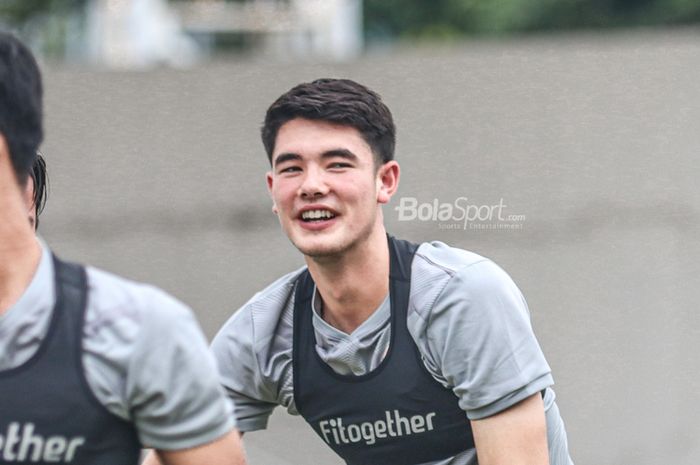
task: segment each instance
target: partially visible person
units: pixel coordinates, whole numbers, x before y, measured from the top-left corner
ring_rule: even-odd
[[[57,258],[34,231],[45,198],[46,166],[36,154],[43,137],[42,118],[42,88],[40,71],[30,51],[12,35],[0,32],[0,464],[14,464],[137,465],[142,446],[155,448],[165,464],[245,465],[245,457],[229,404],[219,384],[217,372],[204,337],[190,309],[154,286],[133,282],[97,269],[70,263]]]

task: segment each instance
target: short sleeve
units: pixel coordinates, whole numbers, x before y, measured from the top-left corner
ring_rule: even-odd
[[[141,330],[137,338],[127,375],[127,401],[141,440],[144,445],[164,450],[179,450],[208,443],[230,431],[235,424],[230,403],[226,398],[219,382],[216,366],[205,337],[191,311],[185,306],[166,294],[151,287],[149,292],[143,297],[144,311],[142,315]]]
[[[243,307],[231,317],[214,338],[211,347],[219,369],[222,384],[228,396],[233,400],[237,422],[237,427],[243,432],[265,429],[270,415],[277,405],[277,388],[264,381],[254,350],[254,335],[251,312],[249,307]]]
[[[491,261],[485,259],[456,270],[435,300],[431,310],[423,314],[427,319],[425,326],[429,364],[437,368],[445,382],[452,388],[459,399],[460,406],[472,420],[491,416],[540,391],[553,384],[551,372],[533,332],[526,303],[521,293],[508,275]]]

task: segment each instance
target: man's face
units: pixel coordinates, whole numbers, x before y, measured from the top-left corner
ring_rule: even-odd
[[[365,240],[382,220],[380,204],[388,202],[398,183],[398,166],[395,161],[389,162],[376,169],[373,154],[370,147],[355,128],[317,121],[298,118],[289,121],[279,128],[272,157],[273,168],[267,175],[268,186],[273,202],[273,210],[278,214],[281,226],[291,241],[303,254],[313,257],[331,256],[345,252]]]

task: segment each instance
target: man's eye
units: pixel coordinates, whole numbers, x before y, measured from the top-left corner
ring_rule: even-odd
[[[279,171],[279,173],[291,173],[301,171],[301,168],[300,168],[296,166],[288,166],[290,167],[281,168]]]
[[[352,166],[348,163],[340,162],[330,163],[329,167],[333,169],[334,167],[335,169],[342,168],[348,168]]]

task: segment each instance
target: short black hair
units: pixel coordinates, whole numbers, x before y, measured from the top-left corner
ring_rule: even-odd
[[[33,168],[39,146],[43,139],[43,112],[42,107],[43,91],[40,71],[36,61],[29,49],[11,34],[0,31],[0,133],[6,140],[15,174],[20,184],[24,185]]]
[[[312,82],[299,84],[278,98],[268,109],[261,132],[262,139],[268,158],[271,164],[277,135],[281,126],[292,119],[299,118],[322,121],[354,127],[362,136],[373,151],[378,166],[394,159],[395,139],[396,131],[391,112],[377,93],[354,81],[347,79],[322,78]]]
[[[35,229],[38,228],[39,222],[39,217],[44,208],[48,192],[48,177],[46,163],[42,155],[38,153],[31,172],[34,187],[33,194],[33,198],[35,213]]]

